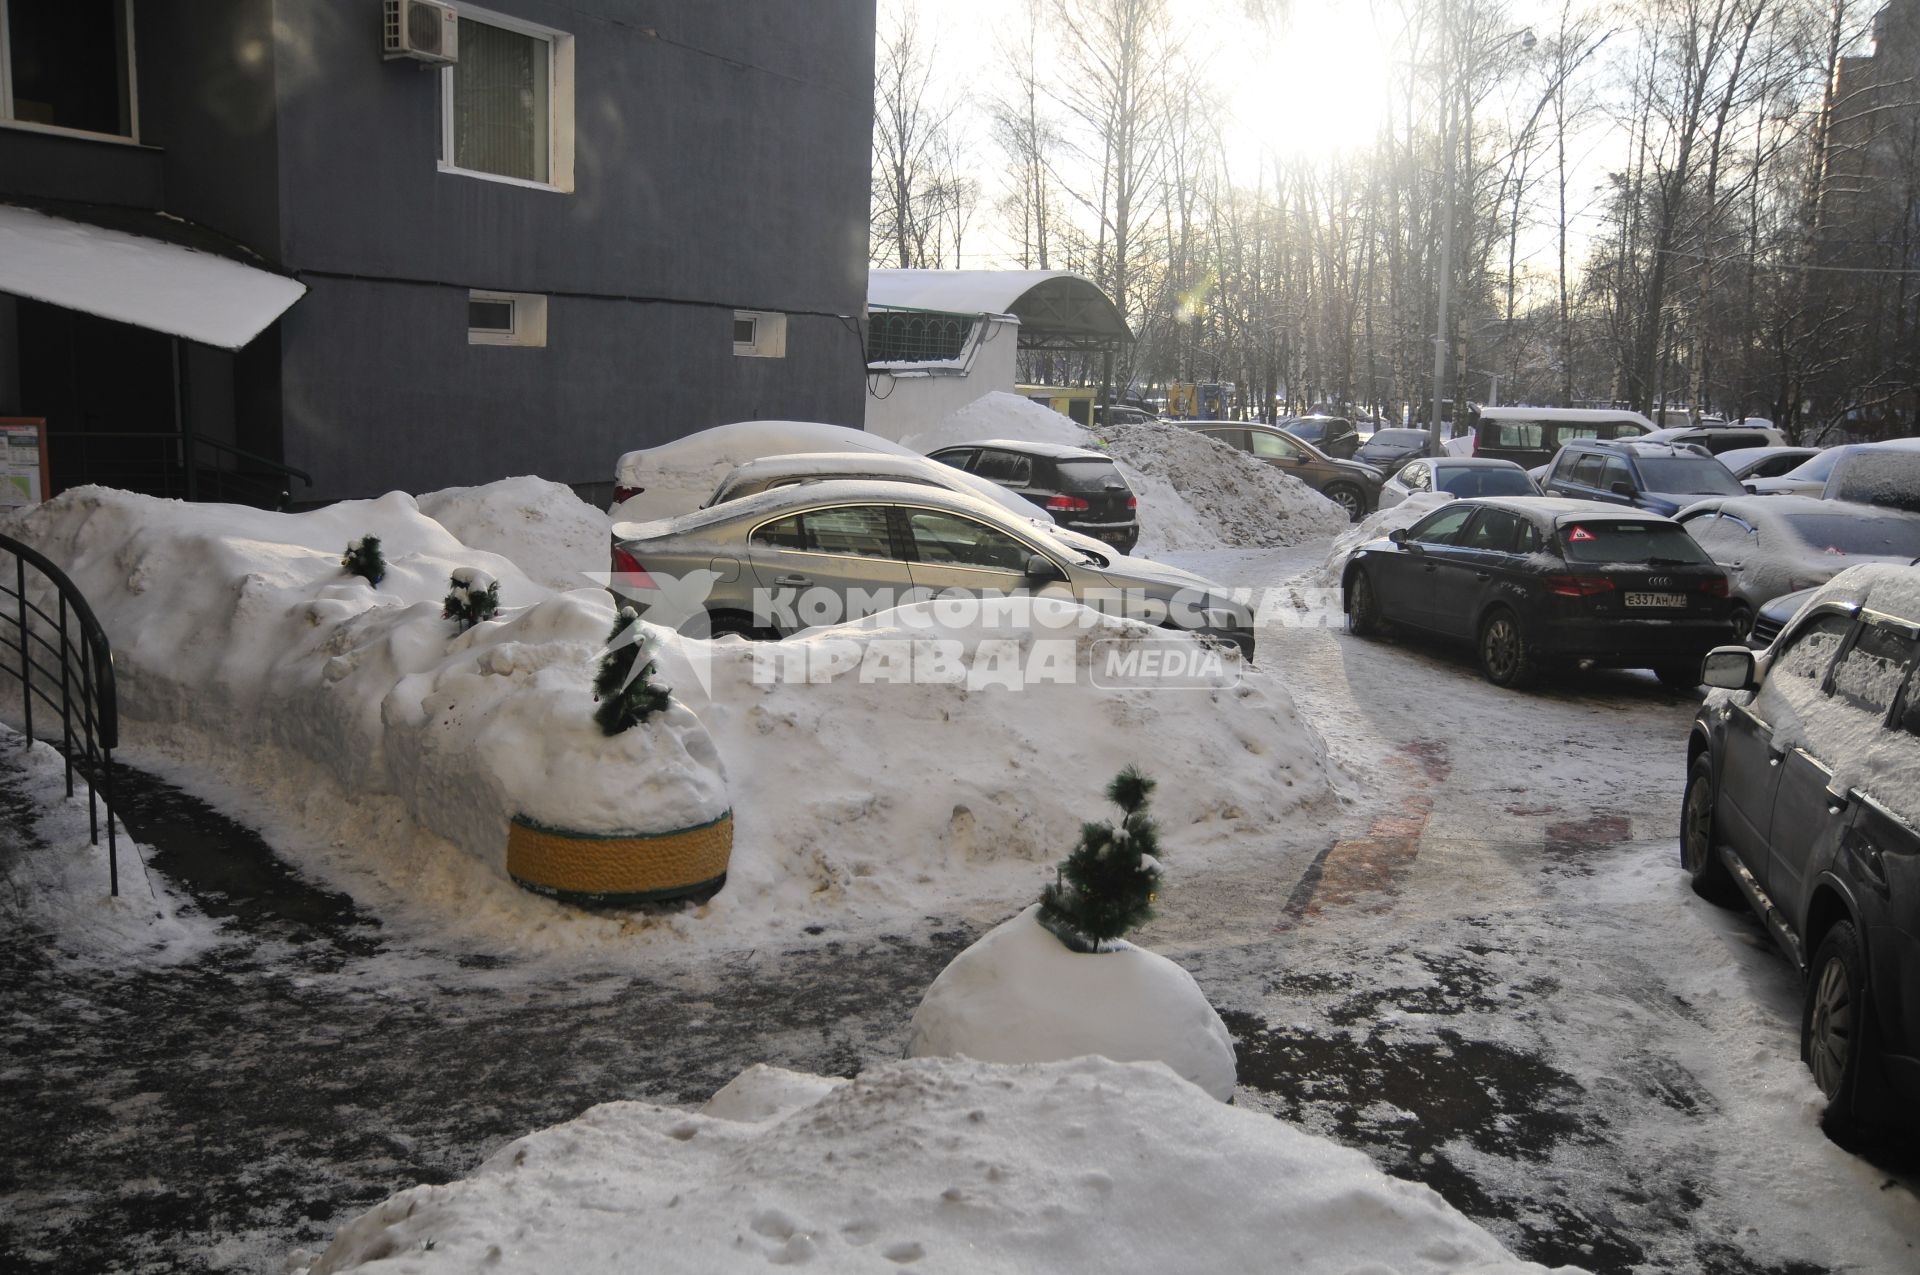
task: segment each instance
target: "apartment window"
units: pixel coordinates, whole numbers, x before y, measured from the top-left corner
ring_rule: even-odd
[[[131,0],[0,0],[0,122],[131,139],[138,135],[133,76]]]
[[[459,7],[458,62],[442,70],[442,170],[555,190],[572,189],[573,113],[573,37],[464,5]]]
[[[784,358],[786,343],[786,316],[778,312],[735,311],[733,323],[734,339],[734,354],[741,357]]]
[[[469,344],[544,347],[547,343],[547,299],[544,295],[474,290],[469,292],[468,308]]]

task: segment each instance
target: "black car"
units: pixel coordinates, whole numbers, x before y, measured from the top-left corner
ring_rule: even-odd
[[[944,448],[931,453],[930,458],[1007,487],[1052,514],[1057,525],[1091,536],[1127,554],[1138,541],[1137,499],[1110,457],[1093,450],[1063,445],[1002,440],[989,440]]]
[[[1745,490],[1727,468],[1706,449],[1689,444],[1650,443],[1641,441],[1589,439],[1566,443],[1555,457],[1542,487],[1546,494],[1629,505],[1668,516],[1705,497],[1745,495]]]
[[[1895,1123],[1911,1127],[1920,1104],[1920,832],[1920,804],[1913,799],[1920,767],[1920,688],[1912,684],[1920,652],[1920,607],[1913,606],[1913,569],[1863,566],[1843,575],[1796,618],[1765,654],[1736,647],[1713,652],[1705,662],[1707,683],[1735,693],[1710,700],[1695,717],[1687,748],[1688,783],[1682,809],[1681,860],[1697,892],[1720,903],[1744,899],[1806,979],[1800,1050],[1826,1100],[1825,1127],[1835,1138],[1882,1133]]]
[[[1482,672],[1496,685],[1518,688],[1551,662],[1589,662],[1596,667],[1649,667],[1669,686],[1697,687],[1701,658],[1710,648],[1733,639],[1726,576],[1677,524],[1665,518],[1575,501],[1504,497],[1454,500],[1410,527],[1363,546],[1353,554],[1342,574],[1349,628],[1361,637],[1395,624],[1474,642]]]
[[[1431,436],[1424,430],[1394,428],[1379,430],[1353,454],[1353,459],[1375,466],[1391,477],[1406,463],[1427,453]]]
[[[1358,433],[1351,421],[1343,417],[1320,415],[1309,415],[1286,419],[1278,423],[1278,427],[1298,438],[1309,443],[1327,456],[1337,459],[1352,459],[1360,445]]]

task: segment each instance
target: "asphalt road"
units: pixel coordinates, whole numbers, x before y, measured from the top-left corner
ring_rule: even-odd
[[[1364,1149],[1390,1171],[1425,1182],[1529,1258],[1605,1271],[1920,1270],[1920,1210],[1910,1166],[1843,1153],[1821,1137],[1796,1049],[1798,985],[1752,923],[1694,900],[1673,865],[1682,737],[1694,705],[1640,674],[1603,674],[1527,696],[1488,687],[1462,655],[1285,626],[1262,633],[1262,664],[1280,670],[1346,776],[1337,812],[1273,827],[1271,855],[1201,877],[1172,872],[1159,919],[1140,937],[1192,969],[1236,1034],[1243,1087],[1237,1101]],[[395,1188],[461,1176],[501,1142],[616,1097],[695,1104],[755,1061],[839,1075],[900,1053],[920,991],[974,932],[951,918],[930,917],[876,942],[763,950],[637,976],[506,957],[484,962],[405,945],[343,899],[300,882],[247,830],[152,781],[128,785],[127,817],[161,851],[153,862],[229,925],[229,942],[200,960],[167,970],[76,968],[0,914],[0,975],[8,989],[0,1061],[9,1135],[0,1141],[0,1268],[27,1271],[271,1270]],[[1228,554],[1205,565],[1250,584],[1287,575],[1305,554]],[[32,852],[0,776],[0,809],[16,832],[0,856]]]

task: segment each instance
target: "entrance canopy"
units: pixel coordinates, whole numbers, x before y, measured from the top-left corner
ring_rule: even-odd
[[[1062,271],[1020,271],[872,269],[869,276],[869,312],[902,311],[958,315],[1011,314],[1020,320],[1019,349],[1106,351],[1135,340],[1122,315],[1102,290],[1084,277]]]
[[[181,240],[212,239],[211,233],[157,213],[113,210],[114,226],[11,204],[0,204],[0,291],[226,349],[237,350],[254,339],[308,290],[297,280]]]

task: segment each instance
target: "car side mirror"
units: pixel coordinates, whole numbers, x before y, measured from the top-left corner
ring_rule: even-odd
[[[1712,649],[1705,657],[1702,668],[1702,680],[1707,686],[1732,690],[1756,690],[1754,653],[1744,646],[1723,646]]]
[[[1608,488],[1613,494],[1631,499],[1635,493],[1630,483],[1622,481],[1616,481]]]
[[[1026,563],[1026,574],[1031,579],[1042,581],[1065,581],[1067,577],[1063,569],[1051,559],[1042,554],[1035,553],[1029,556]]]
[[[1388,539],[1392,542],[1399,545],[1404,545],[1406,538],[1406,529],[1402,528],[1395,528],[1388,533]]]

